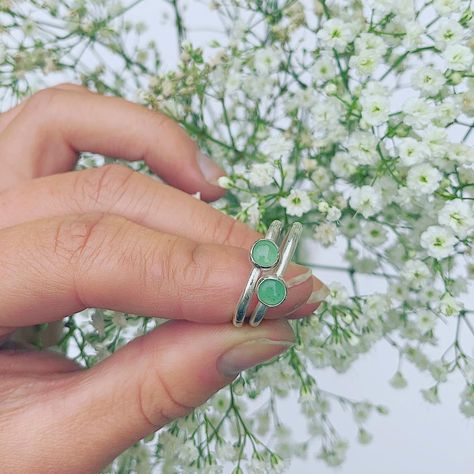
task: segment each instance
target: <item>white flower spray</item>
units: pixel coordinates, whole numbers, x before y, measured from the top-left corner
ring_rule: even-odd
[[[47,0],[39,16],[35,2],[2,2],[2,41],[0,45],[1,90],[5,107],[47,83],[50,72],[78,80],[99,92],[126,96],[169,115],[193,136],[203,150],[224,166],[229,174],[218,182],[229,191],[215,206],[263,232],[274,218],[304,223],[307,237],[327,247],[342,248],[343,263],[329,268],[349,275],[350,287],[331,282],[329,296],[313,317],[292,321],[298,344],[276,362],[245,371],[232,385],[216,394],[208,403],[127,451],[110,466],[111,472],[189,472],[220,473],[230,464],[234,474],[283,472],[293,457],[319,459],[335,467],[343,462],[349,445],[330,420],[335,403],[351,410],[360,444],[370,443],[372,436],[366,427],[372,413],[387,414],[386,408],[364,401],[355,401],[319,385],[315,375],[320,367],[344,372],[377,342],[385,339],[398,353],[400,363],[386,374],[392,386],[402,390],[407,384],[402,363],[410,363],[433,379],[420,395],[429,403],[442,402],[442,387],[456,371],[467,381],[458,406],[466,417],[474,417],[473,308],[466,304],[466,293],[474,278],[473,246],[474,218],[474,84],[472,35],[474,20],[471,2],[464,0],[393,0],[300,2],[292,0],[266,2],[212,1],[210,7],[221,18],[223,35],[203,48],[196,46],[181,2],[168,2],[176,25],[180,57],[174,69],[162,70],[157,45],[142,38],[147,26],[127,20],[127,10],[136,2],[96,2],[93,9],[83,0],[69,4],[60,0]],[[147,332],[163,322],[99,309],[70,316],[61,348],[91,366],[137,335]],[[294,393],[308,424],[308,442],[293,441],[279,414],[279,399]],[[367,274],[386,282],[386,292],[359,287],[357,276]],[[452,328],[454,344],[442,348],[436,336],[441,321]],[[84,154],[77,168],[96,166],[112,159]],[[144,163],[125,163],[135,169],[152,174]],[[314,263],[317,272],[328,268]],[[307,264],[310,256],[299,256]]]

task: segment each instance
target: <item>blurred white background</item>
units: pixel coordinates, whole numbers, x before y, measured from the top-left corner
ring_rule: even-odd
[[[348,474],[404,474],[419,473],[442,474],[446,473],[465,474],[474,474],[474,423],[465,418],[458,410],[459,394],[463,387],[463,380],[453,378],[441,388],[441,405],[432,406],[422,399],[419,389],[431,387],[432,380],[407,364],[403,365],[403,372],[409,382],[407,389],[395,390],[387,382],[396,370],[398,358],[396,352],[386,344],[380,343],[369,353],[361,357],[347,374],[339,375],[330,370],[322,370],[315,374],[320,385],[327,390],[360,400],[366,399],[389,407],[390,412],[388,416],[373,415],[367,426],[373,437],[372,443],[366,446],[358,445],[355,426],[350,413],[335,409],[332,415],[332,420],[342,436],[348,439],[351,443],[345,464],[338,468],[330,468],[314,456],[320,447],[314,446],[313,456],[304,461],[294,461],[290,470],[291,474],[333,473]],[[148,35],[157,40],[165,67],[172,67],[175,62],[177,50],[176,33],[172,21],[163,22],[163,12],[167,11],[173,16],[172,11],[165,2],[147,0],[130,11],[129,15],[135,19],[142,19],[149,27]],[[204,47],[221,29],[216,17],[207,9],[206,2],[191,1],[185,12],[186,23],[192,25],[192,39]],[[301,417],[295,400],[285,400],[282,418],[287,420],[295,435],[304,434],[305,424]],[[312,261],[333,263],[339,259],[339,255],[328,255],[328,250],[309,249]],[[313,272],[325,282],[338,281],[349,284],[344,273],[324,271]],[[454,328],[448,325],[440,331],[441,348],[451,341]],[[361,286],[372,290],[378,282],[366,279],[360,282]],[[474,306],[474,292],[469,294],[470,306]]]

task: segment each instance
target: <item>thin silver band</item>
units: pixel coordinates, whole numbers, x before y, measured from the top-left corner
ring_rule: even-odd
[[[261,273],[262,269],[256,266],[254,266],[250,273],[247,284],[240,297],[233,319],[234,326],[241,327],[245,319],[248,307]],[[282,229],[282,222],[278,220],[274,220],[270,225],[266,233],[265,238],[273,241],[277,243],[279,237]]]
[[[270,276],[276,277],[283,281],[283,276],[293,256],[302,233],[303,227],[301,223],[295,222],[290,229],[285,238],[285,239],[280,248],[280,260],[276,271]],[[254,327],[258,326],[263,319],[268,306],[259,301],[252,314],[250,320],[250,325]]]

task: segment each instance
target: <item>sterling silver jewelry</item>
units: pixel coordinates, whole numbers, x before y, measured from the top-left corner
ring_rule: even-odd
[[[280,250],[281,255],[278,266],[273,274],[263,276],[257,283],[256,292],[259,301],[252,314],[250,320],[250,325],[254,327],[258,326],[263,319],[267,308],[277,306],[287,299],[287,286],[283,276],[293,256],[302,233],[303,227],[301,223],[295,222],[291,227],[285,238]]]
[[[277,243],[282,229],[282,223],[278,220],[274,220],[270,225],[267,231],[264,239],[257,240],[252,246],[249,257],[254,267],[250,273],[248,281],[241,295],[233,319],[234,326],[241,327],[244,321],[250,301],[255,289],[255,287],[263,269],[269,270],[277,264],[280,260],[280,251]]]

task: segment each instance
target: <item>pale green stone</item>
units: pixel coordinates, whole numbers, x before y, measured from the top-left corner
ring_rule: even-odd
[[[280,304],[284,301],[286,297],[287,291],[285,284],[279,279],[272,277],[268,277],[263,279],[262,279],[258,285],[257,292],[258,299],[264,304],[271,307],[276,306]]]
[[[260,239],[253,244],[251,251],[251,258],[254,263],[258,266],[264,268],[271,268],[278,262],[279,258],[279,251],[278,247],[274,241],[267,239]]]

